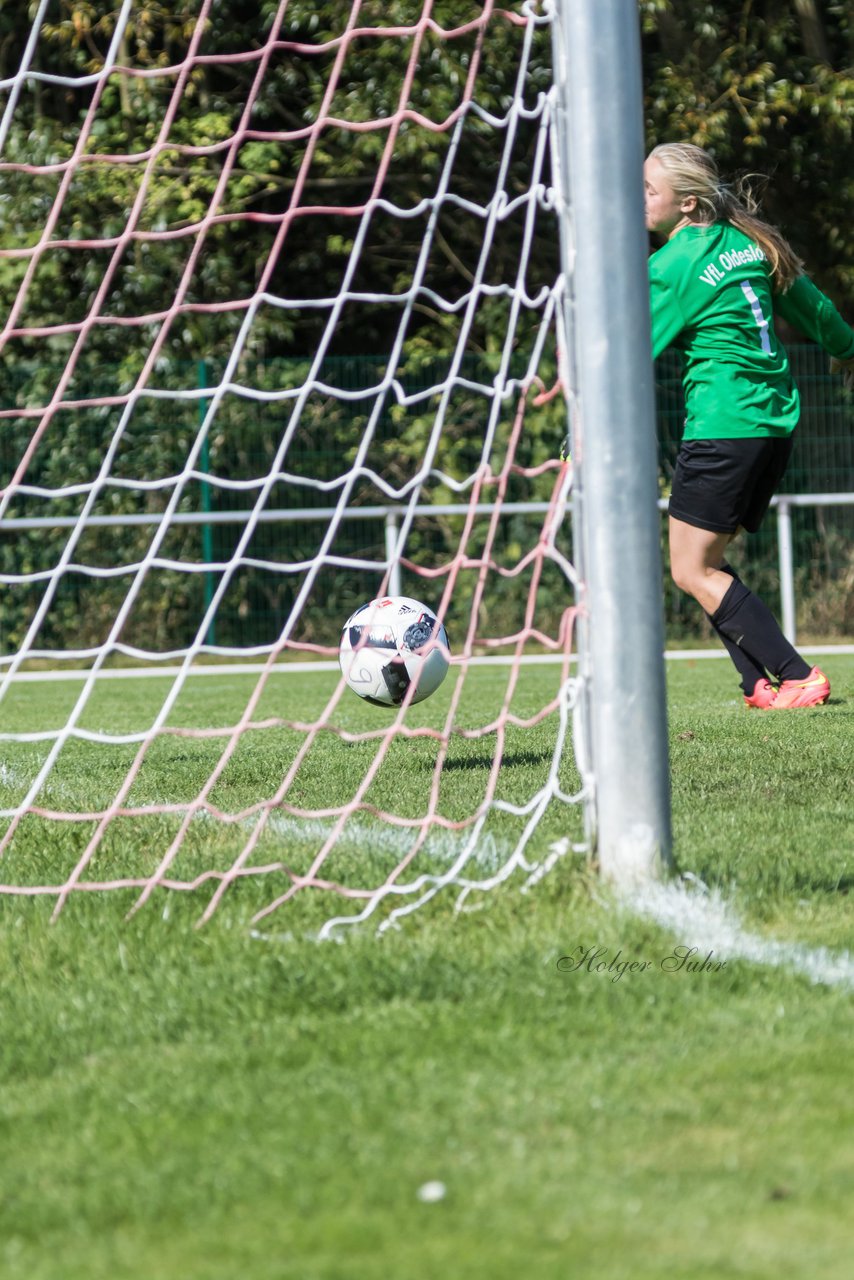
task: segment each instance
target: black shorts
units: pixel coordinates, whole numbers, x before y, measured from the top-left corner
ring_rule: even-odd
[[[758,530],[787,467],[793,445],[792,436],[777,437],[721,439],[702,439],[683,441],[677,457],[669,509],[670,516],[689,524],[716,533],[734,533],[740,526],[752,533]]]

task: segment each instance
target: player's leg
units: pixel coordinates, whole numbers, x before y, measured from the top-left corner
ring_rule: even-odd
[[[765,668],[718,628],[711,614],[705,613],[709,623],[728,653],[741,678],[741,685],[746,706],[766,709],[774,702],[776,690],[768,678]],[[728,562],[724,561],[720,566],[721,571],[729,575],[732,579],[740,581],[739,575]]]
[[[752,532],[758,529],[791,452],[791,440],[757,440],[731,440],[684,442],[677,463],[670,509],[670,540],[672,575],[678,587],[694,597],[705,610],[716,632],[721,636],[742,679],[746,702],[752,706],[771,706],[773,692],[763,684],[767,672],[782,682],[782,689],[773,702],[783,706],[812,705],[827,698],[830,687],[822,673],[811,669],[783,634],[771,611],[733,573],[722,568],[727,547],[741,524]]]
[[[708,502],[709,486],[706,474],[713,459],[713,442],[683,443],[677,464],[671,501],[670,536],[671,571],[676,585],[699,600],[713,629],[727,651],[738,673],[745,700],[750,706],[767,707],[775,695],[763,665],[716,625],[714,615],[731,584],[738,576],[727,563],[725,557],[728,546],[738,531],[737,517],[724,515],[724,520],[736,520],[736,524],[727,530],[704,527],[721,523],[720,501]],[[684,517],[680,519],[673,514],[674,507]]]
[[[715,534],[670,517],[670,548],[672,577],[677,586],[698,600],[714,630],[723,644],[741,678],[741,686],[747,705],[767,708],[773,700],[775,692],[768,678],[765,667],[728,634],[717,625],[715,616],[727,592],[738,576],[725,561],[725,552],[734,534]]]
[[[709,615],[715,614],[734,579],[722,569],[727,548],[735,532],[717,532],[688,523],[671,515],[669,522],[669,535],[671,574],[677,587],[693,597]]]
[[[769,609],[735,576],[722,569],[726,549],[734,535],[716,533],[699,528],[670,516],[670,535],[671,572],[676,585],[697,600],[709,617],[713,627],[739,651],[744,653],[749,676],[759,679],[759,670],[785,678],[805,675],[799,656],[782,634]],[[735,662],[741,673],[741,660]]]
[[[816,667],[812,668],[784,636],[774,616],[765,604],[739,580],[735,578],[711,618],[715,629],[731,640],[758,662],[780,682],[772,703],[747,699],[749,705],[760,706],[769,705],[776,709],[817,705],[826,701],[830,692],[830,684],[825,675]]]

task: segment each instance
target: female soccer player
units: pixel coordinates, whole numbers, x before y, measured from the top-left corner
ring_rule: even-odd
[[[826,703],[831,687],[825,674],[805,661],[783,635],[772,613],[743,583],[724,558],[729,543],[742,528],[755,533],[785,472],[799,415],[799,399],[785,351],[774,331],[775,311],[832,355],[831,369],[844,373],[846,386],[854,384],[854,333],[826,296],[803,274],[802,264],[778,230],[758,218],[750,193],[738,193],[722,182],[712,159],[700,147],[679,143],[656,146],[645,162],[644,173],[647,228],[668,238],[649,260],[654,357],[672,344],[683,353],[686,422],[675,470],[669,509],[669,534],[672,576],[678,587],[697,599],[729,653],[741,677],[745,703],[750,707],[782,709]]]

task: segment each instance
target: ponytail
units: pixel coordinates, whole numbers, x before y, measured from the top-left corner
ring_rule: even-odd
[[[677,198],[685,199],[692,195],[697,198],[698,221],[706,225],[725,220],[741,231],[763,251],[768,261],[772,286],[776,292],[784,293],[803,272],[803,263],[781,232],[758,216],[758,204],[747,180],[742,180],[733,188],[721,180],[715,163],[701,148],[685,143],[660,144],[652,152],[663,168]]]

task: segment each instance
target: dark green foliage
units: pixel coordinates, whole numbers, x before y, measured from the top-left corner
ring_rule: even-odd
[[[17,101],[0,168],[0,314],[12,325],[0,358],[0,408],[31,411],[0,422],[0,484],[17,477],[30,488],[80,487],[61,499],[18,492],[6,515],[74,518],[94,485],[93,515],[243,510],[326,507],[343,497],[347,473],[358,457],[364,467],[346,501],[362,508],[388,500],[387,487],[406,497],[425,456],[439,396],[401,405],[388,391],[353,400],[334,392],[379,386],[395,339],[402,339],[396,373],[406,396],[440,385],[450,368],[461,319],[422,296],[402,333],[400,299],[411,285],[429,214],[399,219],[381,207],[373,211],[354,275],[347,277],[361,209],[374,193],[379,166],[388,161],[383,198],[406,211],[434,193],[464,82],[477,66],[474,95],[480,108],[500,118],[511,101],[520,57],[521,31],[498,12],[482,35],[483,6],[468,0],[438,0],[430,16],[444,31],[471,28],[447,40],[431,30],[389,40],[363,34],[348,47],[332,98],[324,100],[351,5],[293,0],[280,17],[278,4],[214,4],[204,31],[195,30],[199,3],[136,5],[96,110],[93,84],[57,88],[35,80]],[[647,141],[686,137],[713,147],[725,169],[760,169],[773,175],[765,203],[843,309],[854,310],[854,246],[848,213],[851,207],[852,25],[846,6],[827,5],[812,23],[803,16],[809,5],[641,2]],[[307,564],[323,542],[325,516],[314,522],[260,524],[228,582],[213,629],[204,615],[222,581],[219,569],[240,546],[241,524],[174,525],[157,552],[167,563],[136,589],[134,569],[156,536],[155,525],[86,530],[33,646],[95,645],[108,638],[159,651],[203,637],[223,644],[274,644],[305,581],[304,570],[271,571],[265,563]],[[512,395],[502,406],[489,459],[481,457],[493,383],[508,330],[508,303],[498,296],[481,305],[458,371],[484,391],[458,386],[451,395],[435,469],[457,483],[484,461],[502,463],[515,407]],[[804,515],[797,548],[803,600],[818,631],[829,636],[850,628],[845,512]],[[807,409],[793,488],[851,489],[850,408],[831,392],[824,370],[809,368],[802,379]],[[102,70],[117,12],[77,0],[52,5],[31,63],[35,71],[83,77]],[[424,284],[450,302],[464,299],[478,265],[485,222],[474,212],[444,204]],[[380,573],[331,565],[319,576],[294,638],[332,644],[342,615],[380,585]],[[483,208],[495,191],[501,132],[472,112],[460,137],[450,192]],[[51,570],[58,562],[70,530],[59,527],[3,533],[0,571],[16,575]],[[558,400],[528,413],[515,461],[530,468],[556,458],[565,429]],[[460,548],[461,519],[440,517],[414,523],[405,555],[423,568],[437,568]],[[26,636],[46,587],[40,582],[6,585],[0,605],[0,648],[9,653]],[[509,632],[520,624],[525,595],[518,579],[493,574],[477,626]],[[345,279],[353,292],[370,289],[389,302],[344,306],[315,377],[333,390],[313,390],[292,422],[296,394],[312,368],[313,355]],[[329,554],[379,563],[385,554],[379,521],[346,523]],[[659,380],[663,486],[681,422],[677,376],[665,363]],[[483,271],[486,284],[513,280],[522,229],[522,216],[506,219]],[[529,292],[554,280],[558,227],[541,212],[526,281]],[[505,521],[495,549],[501,567],[511,567],[537,542],[539,520]],[[522,121],[504,187],[513,196],[528,186],[537,122]],[[15,74],[28,32],[5,6],[0,17],[0,76]],[[539,313],[522,311],[512,338],[509,376],[525,372]],[[527,105],[551,85],[549,31],[536,31]],[[226,371],[236,386],[280,397],[264,401],[230,390],[220,397],[204,438],[196,434],[212,400],[186,396],[202,387],[216,388]],[[541,586],[537,621],[552,631],[566,603],[566,585],[558,578]],[[513,476],[506,498],[548,500],[557,471],[529,480]],[[334,120],[383,121],[404,105],[439,129],[406,118],[398,131],[346,129]],[[261,304],[238,344],[249,301],[260,285],[279,298],[315,300],[313,308]],[[671,633],[698,634],[698,611],[676,599],[668,605]],[[360,30],[390,23],[389,6],[371,0],[359,9]],[[435,503],[468,500],[436,477],[422,495]],[[416,25],[423,7],[416,0],[393,6],[395,26]],[[472,576],[458,583],[456,629],[466,626]],[[773,588],[774,547],[763,546],[756,572]],[[546,386],[555,379],[555,355],[551,339],[539,364]],[[72,566],[126,567],[120,576],[92,578]],[[67,189],[59,194],[87,118],[90,124]],[[465,554],[476,559],[487,527],[481,521]],[[54,209],[51,243],[32,254]],[[409,575],[405,588],[422,595],[426,584]],[[98,316],[81,343],[74,327]],[[156,398],[151,388],[185,393],[185,398]],[[132,594],[127,618],[116,632],[116,617]],[[142,491],[123,486],[134,478],[151,483]],[[74,408],[48,410],[55,396]],[[200,475],[178,480],[190,463]]]
[[[647,142],[687,140],[711,149],[726,173],[759,173],[770,177],[763,203],[766,217],[780,225],[818,280],[850,317],[854,314],[854,241],[850,217],[854,180],[850,158],[854,141],[854,13],[849,3],[781,3],[777,0],[720,0],[712,5],[705,0],[641,0]]]

